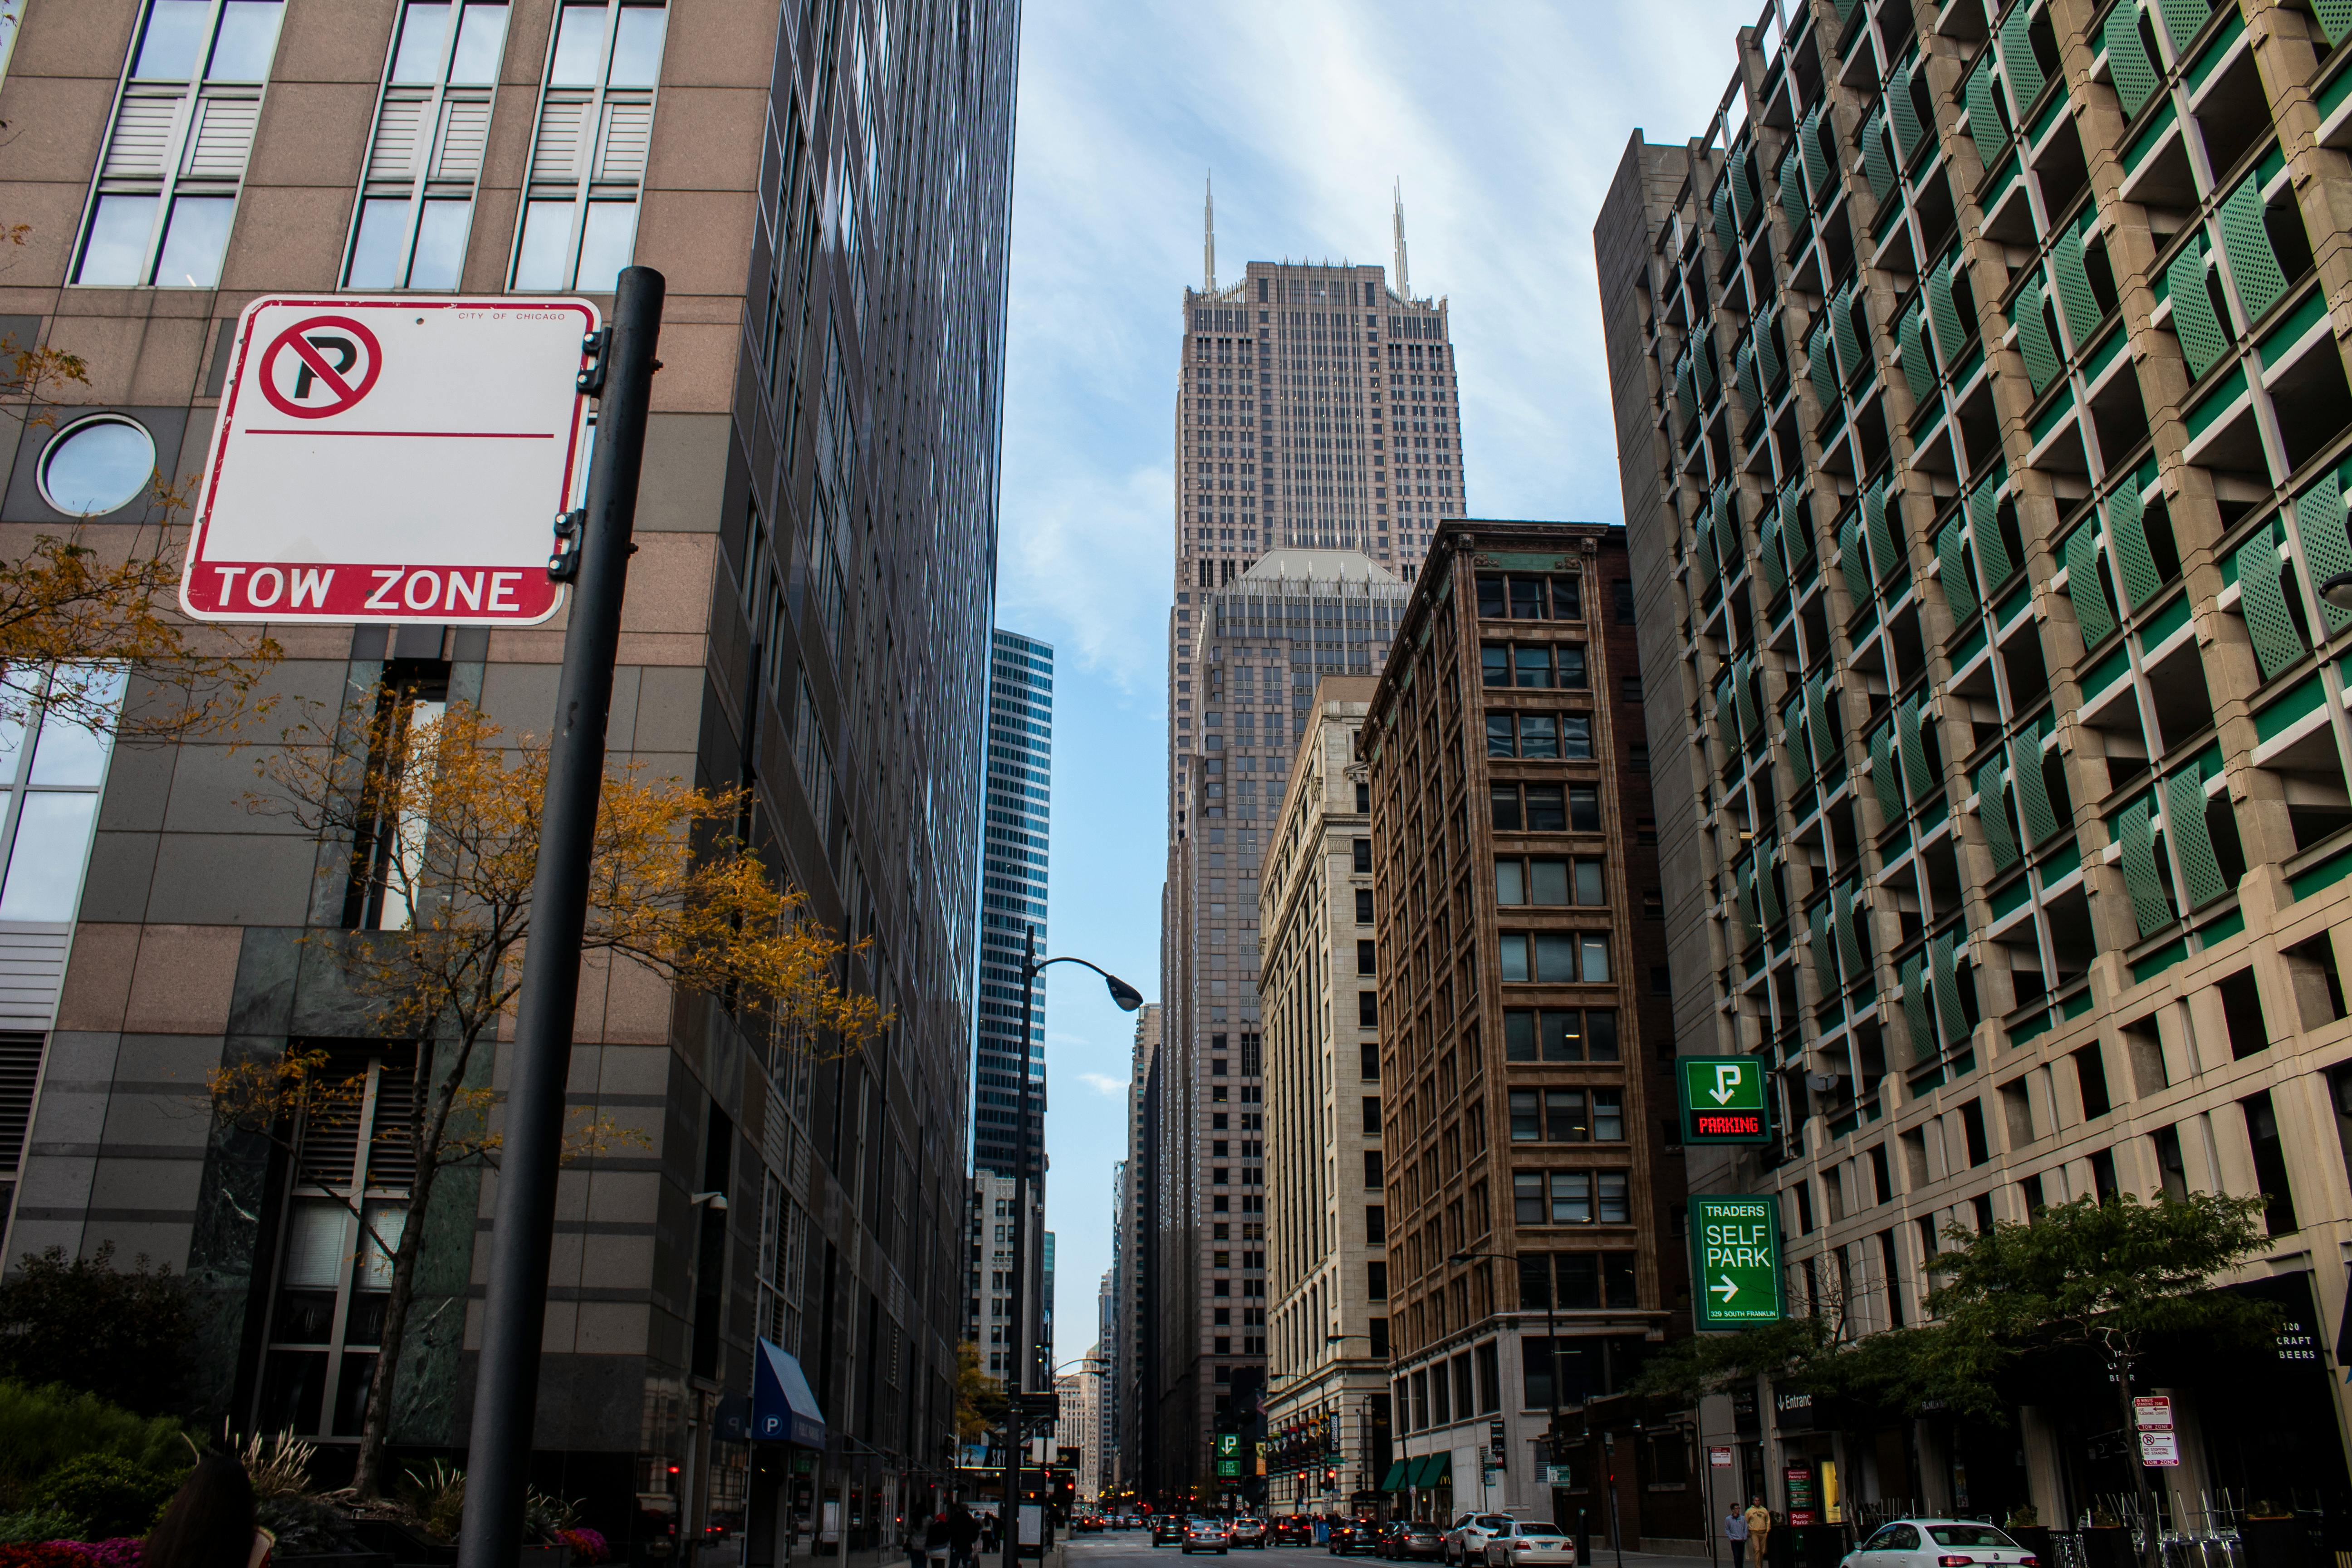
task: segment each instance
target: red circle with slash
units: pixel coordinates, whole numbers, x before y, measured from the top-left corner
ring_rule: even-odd
[[[326,315],[309,318],[284,330],[270,342],[260,365],[260,391],[278,411],[295,418],[318,419],[348,411],[364,398],[378,378],[383,360],[378,340],[367,327],[348,316]],[[291,394],[279,386],[278,374],[281,356],[290,352],[298,360]],[[308,401],[315,388],[329,400],[323,403]],[[363,359],[364,370],[354,381],[351,373]]]

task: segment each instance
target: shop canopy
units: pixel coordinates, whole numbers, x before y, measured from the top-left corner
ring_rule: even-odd
[[[1405,1475],[1416,1461],[1401,1459],[1392,1463],[1383,1479],[1378,1489],[1384,1492],[1395,1492],[1404,1489],[1406,1485]]]
[[[756,1341],[751,1403],[751,1430],[754,1440],[784,1442],[812,1448],[824,1448],[826,1436],[824,1415],[800,1363],[789,1352],[764,1338]]]
[[[1450,1451],[1423,1456],[1412,1462],[1412,1468],[1406,1478],[1406,1486],[1416,1489],[1431,1488],[1450,1480]]]

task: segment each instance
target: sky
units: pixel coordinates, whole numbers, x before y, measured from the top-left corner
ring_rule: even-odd
[[[1097,962],[1158,999],[1160,902],[1165,870],[1165,636],[1172,596],[1173,437],[1182,289],[1202,285],[1203,182],[1214,177],[1218,281],[1230,285],[1251,259],[1391,262],[1391,188],[1402,182],[1413,293],[1449,298],[1460,380],[1463,458],[1471,516],[1620,521],[1622,514],[1592,258],[1591,226],[1633,132],[1671,142],[1702,132],[1730,81],[1736,28],[1758,20],[1761,0],[1386,2],[1376,0],[1024,0],[1013,216],[997,622],[1057,648],[1048,946]],[[1135,1024],[1082,969],[1052,970],[1047,1000],[1047,1226],[1056,1234],[1056,1358],[1073,1362],[1096,1342],[1097,1289],[1110,1262],[1115,1164],[1125,1156],[1125,1101]]]

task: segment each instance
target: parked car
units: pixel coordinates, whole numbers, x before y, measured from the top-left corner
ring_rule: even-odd
[[[2038,1558],[1994,1526],[1983,1522],[1930,1518],[1914,1518],[1888,1521],[1844,1557],[1841,1568],[1953,1568],[1969,1563],[2009,1568],[2038,1568]]]
[[[1486,1568],[1525,1568],[1528,1565],[1541,1565],[1545,1568],[1572,1568],[1577,1560],[1575,1543],[1552,1522],[1507,1520],[1490,1533],[1485,1547]]]
[[[1444,1558],[1445,1552],[1445,1534],[1434,1522],[1423,1521],[1402,1521],[1392,1524],[1383,1541],[1383,1555],[1396,1561],[1438,1561]]]
[[[1327,1550],[1331,1554],[1373,1554],[1378,1549],[1379,1525],[1378,1521],[1367,1519],[1336,1519],[1331,1522],[1327,1541]]]
[[[1275,1544],[1312,1544],[1314,1541],[1314,1522],[1310,1515],[1300,1514],[1276,1517],[1271,1525],[1271,1536]]]
[[[1248,1547],[1263,1551],[1268,1544],[1268,1529],[1265,1520],[1245,1516],[1234,1519],[1231,1528],[1231,1544],[1235,1547]]]
[[[1511,1522],[1508,1515],[1497,1513],[1466,1513],[1458,1517],[1445,1535],[1443,1558],[1447,1563],[1466,1565],[1485,1563],[1485,1551],[1488,1539],[1498,1530]]]
[[[1182,1520],[1172,1514],[1160,1514],[1153,1517],[1150,1527],[1150,1545],[1155,1548],[1166,1544],[1180,1544],[1184,1541],[1185,1527]]]

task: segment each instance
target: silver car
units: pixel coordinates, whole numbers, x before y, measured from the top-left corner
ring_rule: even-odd
[[[1485,1562],[1488,1568],[1528,1568],[1531,1565],[1541,1565],[1545,1568],[1572,1568],[1577,1561],[1575,1543],[1551,1521],[1508,1521],[1490,1534],[1485,1546]]]
[[[1840,1568],[1957,1568],[1965,1563],[1983,1564],[1988,1568],[2039,1568],[2037,1557],[1992,1525],[1978,1521],[1933,1518],[1915,1518],[1888,1521],[1844,1557]]]
[[[1508,1515],[1498,1513],[1466,1513],[1458,1517],[1445,1536],[1445,1562],[1452,1564],[1485,1563],[1486,1542],[1495,1532],[1512,1522]]]

